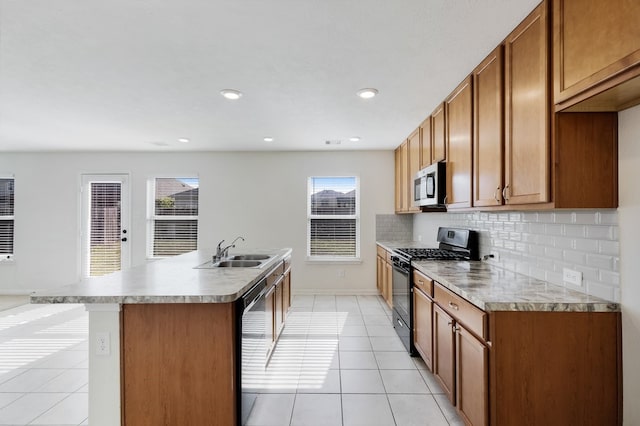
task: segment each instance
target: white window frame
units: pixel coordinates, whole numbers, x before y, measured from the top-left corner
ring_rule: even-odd
[[[360,177],[355,175],[344,175],[340,176],[328,175],[316,175],[307,177],[307,214],[306,249],[307,261],[314,262],[328,262],[332,263],[336,262],[347,263],[360,263],[361,259],[360,254]],[[311,223],[312,219],[355,219],[356,227],[355,235],[356,249],[354,256],[325,256],[311,255]],[[354,215],[311,215],[311,198],[313,186],[312,182],[314,178],[355,178],[355,185],[356,195],[355,200],[356,206]]]
[[[148,260],[156,260],[171,257],[169,256],[154,256],[153,251],[154,244],[155,226],[156,220],[194,220],[198,221],[198,234],[196,237],[196,246],[199,247],[199,236],[200,228],[199,215],[155,215],[155,199],[156,179],[198,179],[198,188],[200,184],[200,180],[198,175],[190,174],[173,174],[171,175],[155,175],[147,179],[147,233],[146,256]],[[198,193],[198,214],[200,211],[200,196]]]
[[[13,252],[8,254],[6,253],[0,254],[0,263],[9,262],[13,262],[15,254],[15,193],[15,186],[16,182],[15,175],[11,174],[0,174],[0,179],[9,179],[13,180],[14,190],[14,215],[8,215],[0,216],[0,220],[8,220],[13,221],[13,229],[11,237],[12,238]]]

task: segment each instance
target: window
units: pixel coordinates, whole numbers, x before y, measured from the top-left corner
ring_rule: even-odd
[[[149,225],[148,248],[148,257],[154,258],[159,257],[167,257],[182,254],[197,249],[198,219],[199,185],[199,178],[155,178],[150,181]]]
[[[14,251],[14,194],[15,190],[14,188],[15,182],[14,178],[0,178],[0,261],[10,259],[13,257]]]
[[[313,260],[355,260],[360,256],[359,228],[359,183],[357,177],[310,177],[308,181],[308,239],[307,256]]]

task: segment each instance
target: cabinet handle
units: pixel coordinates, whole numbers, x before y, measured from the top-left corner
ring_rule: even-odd
[[[445,195],[444,199],[443,200],[444,205],[447,206],[447,201],[448,195]]]
[[[499,200],[498,195],[500,188],[500,186],[497,186],[495,191],[494,192],[494,197],[495,201],[499,204],[500,202],[500,198]]]
[[[447,325],[452,326],[453,325],[453,321],[449,321],[448,320]]]
[[[459,309],[458,305],[452,302],[450,302],[449,301],[448,306],[451,308],[455,310],[459,310]]]
[[[509,200],[509,199],[506,194],[509,187],[509,185],[506,185],[503,190],[502,192],[503,198],[506,204]]]
[[[453,327],[453,332],[456,333],[460,332],[460,328],[456,326]]]

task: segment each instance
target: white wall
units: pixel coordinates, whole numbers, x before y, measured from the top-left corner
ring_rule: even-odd
[[[393,213],[394,160],[392,151],[335,152],[206,153],[0,153],[0,174],[14,174],[16,179],[15,210],[15,261],[0,263],[0,294],[21,293],[73,283],[79,278],[79,189],[81,173],[125,172],[131,175],[131,225],[129,234],[133,266],[145,262],[146,181],[150,176],[196,174],[200,177],[200,200],[199,243],[201,248],[214,247],[221,238],[229,241],[240,234],[247,239],[237,247],[293,247],[294,292],[375,293],[375,214]],[[356,175],[360,177],[361,201],[361,264],[311,264],[306,261],[306,201],[307,177],[313,175]],[[339,277],[340,270],[344,270],[344,277]]]
[[[640,315],[640,263],[638,259],[640,252],[640,188],[638,184],[640,180],[640,106],[619,113],[619,180],[620,202],[619,215],[621,260],[620,261],[622,316],[623,326],[623,369],[624,425],[640,425],[640,419],[640,383]]]

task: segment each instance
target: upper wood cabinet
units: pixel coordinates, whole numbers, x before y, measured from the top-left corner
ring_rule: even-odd
[[[435,109],[431,115],[431,130],[432,148],[431,163],[433,163],[446,160],[446,138],[445,115],[445,105],[443,102]]]
[[[407,208],[407,212],[419,212],[421,208],[414,206],[414,178],[420,169],[421,157],[421,149],[420,128],[417,128],[409,137],[407,141],[408,147],[408,174],[406,177],[407,186],[406,184],[407,197],[408,201]]]
[[[468,76],[445,101],[446,107],[447,177],[447,196],[446,203],[448,208],[458,208],[471,207],[472,168],[473,106],[472,79]]]
[[[474,130],[474,142],[473,205],[480,207],[501,205],[504,173],[504,81],[503,46],[499,45],[473,72]]]
[[[505,204],[524,204],[541,203],[550,201],[550,108],[548,84],[548,50],[547,3],[543,2],[505,39],[505,183],[503,194]]]
[[[420,128],[418,128],[396,149],[395,156],[395,209],[396,213],[412,213],[421,211],[418,207],[414,207],[413,186],[413,180],[420,168],[421,154]]]
[[[554,103],[559,104],[557,109],[563,109],[582,101],[586,101],[572,109],[587,111],[617,111],[640,103],[640,78],[631,79],[640,76],[640,2],[636,0],[572,0],[553,0],[554,38],[553,42],[554,60]],[[624,82],[624,86],[615,86]]]
[[[432,142],[431,119],[431,115],[421,123],[420,128],[420,169],[429,166],[432,162]]]
[[[403,193],[401,185],[402,185],[402,175],[403,167],[401,155],[401,146],[394,151],[395,169],[395,188],[394,186],[395,194],[395,212],[400,212],[402,209],[402,203]]]

